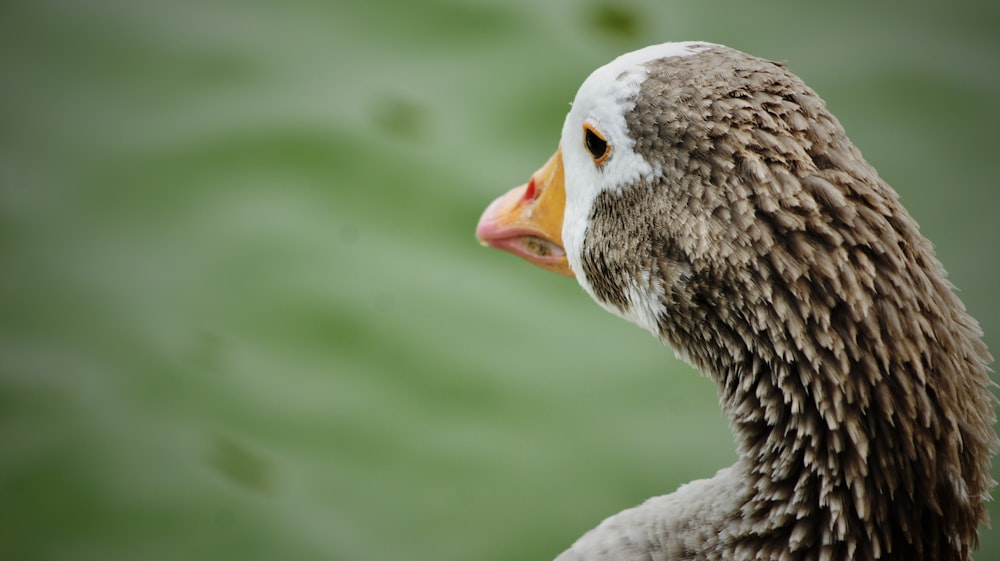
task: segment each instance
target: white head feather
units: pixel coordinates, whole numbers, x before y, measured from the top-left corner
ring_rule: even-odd
[[[593,72],[580,87],[564,124],[560,143],[564,163],[566,199],[562,236],[569,263],[582,287],[594,298],[594,291],[584,276],[581,262],[584,239],[592,206],[599,192],[615,191],[626,185],[657,177],[660,172],[634,150],[634,143],[626,126],[626,114],[634,108],[636,95],[647,76],[646,63],[665,58],[691,56],[716,45],[702,42],[676,42],[651,46],[625,54]],[[654,294],[644,294],[640,286],[630,286],[632,307],[622,311],[593,298],[608,310],[655,333],[655,312],[651,309],[660,305]],[[584,142],[584,125],[590,125],[600,132],[611,147],[612,153],[602,165],[596,165]]]

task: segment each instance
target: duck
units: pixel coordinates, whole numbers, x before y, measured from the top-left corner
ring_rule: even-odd
[[[576,92],[554,155],[524,183],[488,204],[475,230],[481,244],[513,254],[547,270],[573,277],[599,306],[647,330],[714,383],[736,442],[738,460],[731,466],[607,518],[558,555],[557,561],[707,560],[834,561],[849,560],[968,561],[978,544],[978,528],[988,523],[991,460],[998,448],[989,366],[992,361],[977,321],[967,312],[932,247],[893,190],[867,162],[820,97],[783,64],[705,41],[657,44],[621,56],[590,74]]]

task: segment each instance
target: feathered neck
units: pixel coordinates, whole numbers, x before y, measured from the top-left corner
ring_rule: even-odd
[[[740,488],[728,490],[744,497],[737,514],[744,520],[739,545],[769,559],[832,559],[967,560],[976,543],[977,527],[988,520],[985,505],[991,485],[989,459],[996,447],[991,398],[985,364],[989,359],[976,327],[938,273],[881,270],[873,279],[870,303],[863,294],[842,294],[831,300],[828,293],[797,295],[780,283],[771,295],[759,295],[759,286],[777,279],[747,278],[745,284],[735,280],[725,295],[710,289],[711,302],[729,301],[725,306],[704,308],[697,324],[663,325],[666,338],[719,383],[721,400],[735,433],[741,460],[735,468]],[[925,288],[917,294],[909,293],[913,285]]]
[[[718,494],[701,513],[689,506],[673,535],[694,558],[798,560],[967,560],[977,541],[977,527],[987,521],[990,457],[998,449],[987,364],[991,361],[977,324],[965,311],[930,246],[891,189],[864,160],[816,95],[780,65],[720,50],[717,60],[676,59],[650,72],[628,121],[640,152],[656,157],[657,176],[596,197],[581,258],[582,280],[597,300],[627,317],[655,317],[653,331],[689,361],[718,382],[721,402],[736,435],[741,460],[706,487]]]

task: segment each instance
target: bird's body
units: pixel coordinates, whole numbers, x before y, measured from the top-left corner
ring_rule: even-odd
[[[978,526],[986,522],[990,459],[997,447],[986,349],[978,326],[955,295],[931,247],[892,190],[867,163],[816,94],[781,65],[710,43],[678,43],[650,47],[624,56],[594,72],[580,88],[564,126],[559,152],[528,184],[511,191],[488,208],[478,227],[479,239],[551,270],[572,275],[601,306],[649,330],[718,384],[721,404],[737,439],[739,459],[731,468],[606,519],[559,557],[559,561],[693,560],[968,560],[976,543]]]

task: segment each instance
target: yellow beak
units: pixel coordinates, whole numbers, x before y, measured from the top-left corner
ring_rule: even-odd
[[[491,203],[483,213],[476,230],[476,235],[482,244],[515,254],[538,266],[563,275],[574,276],[567,260],[561,237],[565,204],[565,192],[563,162],[560,147],[544,166],[534,173],[527,184],[514,188]]]

